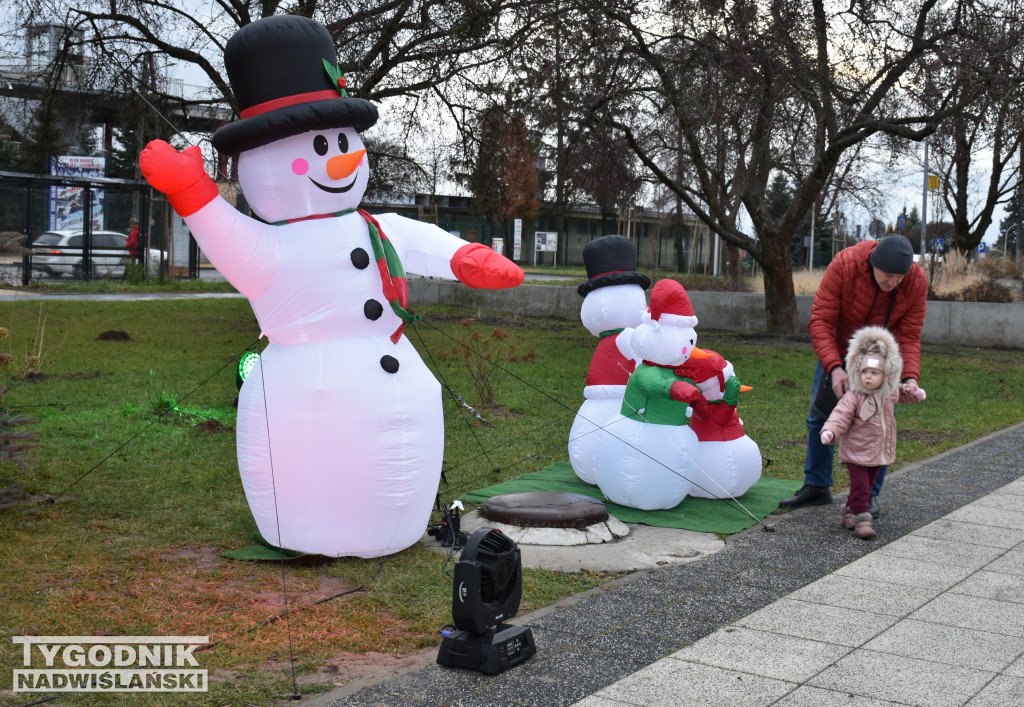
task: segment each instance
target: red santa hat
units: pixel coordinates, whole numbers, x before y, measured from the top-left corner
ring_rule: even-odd
[[[652,320],[668,326],[685,327],[691,328],[697,326],[698,320],[694,313],[690,300],[683,286],[675,280],[664,279],[657,282],[652,290],[649,310]]]

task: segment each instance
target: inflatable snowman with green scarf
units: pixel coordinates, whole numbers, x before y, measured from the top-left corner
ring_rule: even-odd
[[[691,492],[697,469],[694,457],[699,440],[688,423],[692,408],[696,414],[707,413],[708,404],[700,390],[677,370],[691,357],[696,346],[697,336],[694,328],[698,322],[686,291],[679,282],[661,279],[652,289],[649,311],[631,336],[632,349],[642,360],[628,379],[620,411],[598,432],[594,459],[594,477],[603,494],[612,502],[644,510],[674,508]]]
[[[153,187],[165,193],[215,267],[249,300],[269,345],[239,393],[237,455],[244,491],[260,532],[270,543],[292,550],[334,556],[375,557],[397,552],[417,542],[427,526],[439,479],[443,450],[443,425],[440,387],[402,331],[409,319],[405,272],[458,280],[472,287],[498,289],[522,283],[522,269],[481,244],[470,244],[434,226],[390,214],[373,217],[358,209],[370,171],[360,133],[377,122],[377,109],[370,101],[348,96],[331,37],[324,27],[308,18],[280,15],[259,20],[239,30],[225,46],[225,63],[241,116],[213,135],[213,144],[221,153],[238,154],[239,181],[249,205],[266,223],[243,215],[221,198],[196,146],[180,152],[161,140],[150,143],[139,157],[143,174]]]

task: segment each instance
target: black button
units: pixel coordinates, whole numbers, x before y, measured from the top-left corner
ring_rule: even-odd
[[[397,359],[390,355],[386,355],[380,358],[380,365],[385,372],[392,373],[396,373],[399,368],[399,363]]]
[[[351,260],[354,266],[358,269],[364,269],[369,266],[370,261],[368,253],[364,249],[356,247],[351,253]]]
[[[364,314],[367,319],[374,321],[381,317],[383,310],[382,304],[375,300],[371,299],[364,302]]]

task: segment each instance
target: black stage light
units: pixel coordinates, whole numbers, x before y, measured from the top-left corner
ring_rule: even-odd
[[[494,674],[524,662],[537,653],[530,628],[504,623],[518,612],[522,591],[522,572],[520,551],[513,541],[497,529],[479,528],[468,540],[454,571],[452,607],[454,630],[444,632],[437,660],[441,665],[471,669],[488,674]]]

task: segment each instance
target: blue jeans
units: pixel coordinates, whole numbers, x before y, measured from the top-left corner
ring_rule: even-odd
[[[813,409],[813,403],[812,408],[808,415],[806,422],[808,433],[806,458],[804,471],[806,484],[829,487],[833,485],[832,474],[835,446],[821,444],[820,433],[827,419],[820,417]],[[825,373],[819,360],[814,375],[812,389],[812,403]],[[879,495],[887,470],[887,466],[882,466],[877,478],[870,491],[871,495]]]

